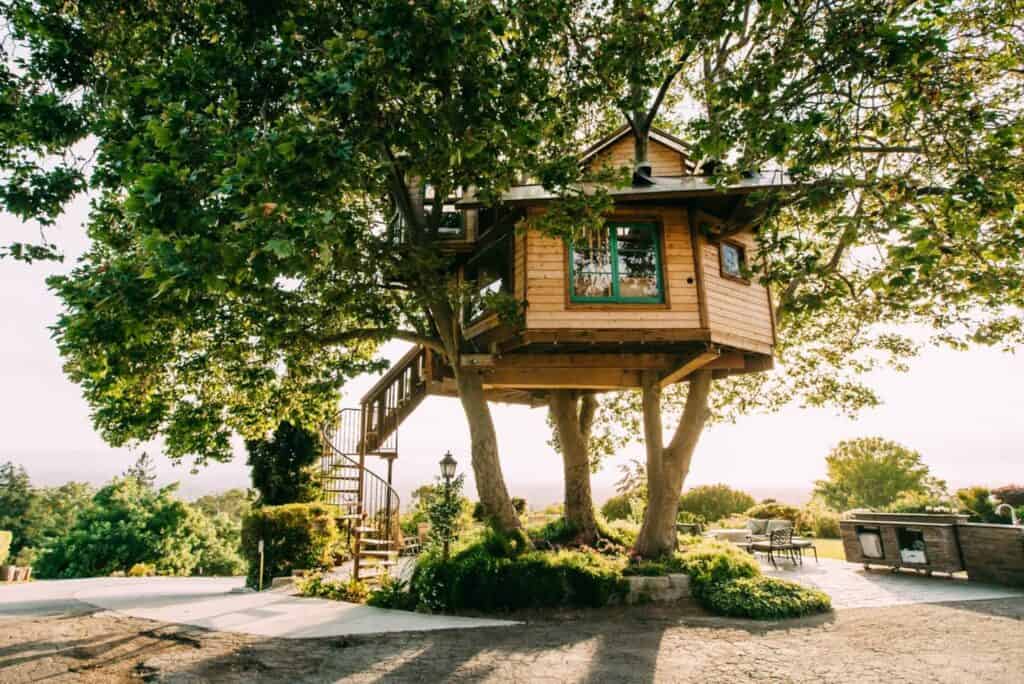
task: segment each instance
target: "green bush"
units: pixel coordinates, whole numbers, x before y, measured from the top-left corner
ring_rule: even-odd
[[[885,508],[885,512],[898,513],[920,513],[943,512],[952,512],[956,508],[947,500],[930,493],[914,492],[905,492]]]
[[[716,586],[703,600],[709,609],[721,615],[759,619],[781,619],[792,618],[824,612],[831,609],[830,598],[823,592],[789,581],[761,576],[734,579]]]
[[[681,573],[685,572],[685,567],[679,554],[673,554],[657,560],[642,560],[638,562],[629,564],[622,572],[623,576],[664,576],[670,574]]]
[[[537,541],[545,541],[554,545],[563,545],[573,541],[579,535],[579,528],[564,517],[561,517],[546,524],[538,529],[531,530],[531,537]]]
[[[464,550],[445,563],[435,554],[424,555],[418,562],[410,584],[410,590],[419,609],[439,612],[468,610],[489,611],[561,606],[603,606],[613,595],[626,592],[626,585],[621,576],[621,561],[612,560],[590,551],[530,552],[513,557],[494,557],[482,543]]]
[[[979,486],[960,489],[955,494],[962,513],[969,515],[972,522],[993,523],[1001,523],[1006,521],[995,513],[996,504],[991,499],[991,492],[987,488]]]
[[[355,603],[366,603],[370,594],[370,587],[365,583],[356,579],[344,580],[325,580],[321,573],[311,573],[306,576],[298,579],[295,584],[297,590],[302,596],[327,599]]]
[[[330,567],[333,562],[333,556],[339,543],[339,535],[333,515],[333,509],[323,504],[312,503],[271,506],[253,510],[243,521],[242,536],[242,556],[248,563],[247,585],[256,589],[259,583],[259,559],[258,544],[261,539],[265,542],[265,561],[262,585],[267,588],[274,577],[289,576],[293,570],[313,570]]]
[[[155,565],[143,563],[136,563],[127,571],[127,576],[132,577],[149,577],[157,575]]]
[[[754,498],[745,492],[734,489],[724,484],[696,486],[684,493],[680,498],[679,509],[697,516],[705,521],[719,520],[734,514],[741,513],[755,506],[756,502]]]
[[[10,548],[13,536],[12,532],[4,530],[0,530],[0,565],[6,564],[9,556]]]
[[[760,575],[760,567],[753,557],[733,545],[726,542],[707,540],[696,545],[681,555],[682,566],[691,578],[691,590],[695,598],[703,601],[721,585],[738,579],[754,577]]]
[[[745,516],[749,518],[762,519],[781,519],[790,520],[795,526],[799,522],[800,514],[800,509],[790,505],[774,502],[759,504],[750,508],[745,511]]]
[[[408,582],[386,576],[382,580],[379,588],[371,591],[366,603],[371,606],[388,609],[407,610],[414,610],[416,606],[416,599],[409,590]]]
[[[599,531],[602,536],[617,544],[627,548],[633,547],[639,532],[639,525],[629,520],[616,520],[608,522],[604,522],[599,519],[598,524]]]
[[[601,508],[601,514],[610,522],[621,520],[630,520],[632,513],[631,495],[625,494],[619,494],[608,499]]]
[[[801,510],[796,527],[800,533],[823,539],[836,539],[840,537],[839,514],[816,502],[811,502]]]

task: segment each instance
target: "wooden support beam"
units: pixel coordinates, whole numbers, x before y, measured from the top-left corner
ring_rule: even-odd
[[[588,352],[586,353],[529,353],[507,354],[496,359],[493,367],[500,369],[511,368],[527,368],[534,369],[557,368],[641,370],[671,370],[678,366],[685,358],[682,354],[654,353],[610,353]]]
[[[704,352],[691,359],[673,371],[666,375],[659,381],[662,388],[680,381],[695,371],[700,369],[719,358],[720,352],[716,350]]]
[[[603,390],[635,388],[640,386],[640,372],[615,368],[592,368],[584,369],[562,368],[499,368],[485,374],[483,381],[485,389],[491,388],[534,389],[576,389]]]
[[[747,366],[747,360],[741,352],[728,352],[722,354],[716,359],[705,365],[704,368],[714,370],[726,369],[731,370],[745,369]]]

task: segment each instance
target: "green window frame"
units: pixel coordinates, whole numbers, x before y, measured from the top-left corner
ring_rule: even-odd
[[[609,257],[610,261],[611,295],[593,296],[577,295],[575,291],[575,261],[576,245],[568,243],[569,302],[574,303],[611,303],[634,304],[661,304],[665,302],[661,248],[661,233],[660,226],[654,222],[634,221],[607,222]],[[657,292],[657,296],[626,296],[621,294],[619,228],[629,228],[635,231],[647,231],[653,248],[653,255]]]

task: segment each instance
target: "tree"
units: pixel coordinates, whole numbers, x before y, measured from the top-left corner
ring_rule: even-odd
[[[159,574],[190,575],[201,565],[204,551],[216,543],[210,523],[195,509],[174,497],[175,485],[158,489],[143,484],[137,478],[123,477],[115,479],[97,492],[88,506],[79,512],[75,525],[43,551],[36,569],[40,577],[63,578],[104,576],[116,571],[124,572],[137,563],[153,564]]]
[[[756,502],[754,498],[745,492],[734,489],[724,484],[704,485],[692,488],[683,494],[679,501],[679,509],[701,517],[708,522],[713,522],[732,515],[739,514],[753,507]]]
[[[1021,189],[1022,73],[1005,65],[1020,64],[1019,5],[1009,2],[941,2],[927,7],[855,0],[779,5],[749,2],[653,4],[629,0],[608,3],[573,31],[582,82],[614,94],[614,106],[637,134],[636,163],[642,168],[650,122],[661,116],[691,141],[699,167],[723,182],[766,167],[787,168],[794,186],[780,193],[757,193],[722,228],[721,235],[760,225],[758,269],[774,291],[780,373],[716,380],[698,374],[663,394],[652,382],[621,404],[643,420],[652,500],[636,546],[643,555],[658,555],[673,544],[671,512],[701,431],[712,422],[795,402],[816,406],[831,404],[850,414],[879,400],[857,377],[883,362],[901,369],[918,348],[897,326],[915,325],[935,331],[931,342],[963,348],[970,343],[1013,345],[1021,342],[1022,234],[1016,201]],[[661,409],[682,417],[664,449]]]
[[[59,486],[38,488],[33,490],[32,502],[25,516],[27,530],[24,545],[38,549],[43,549],[75,526],[79,514],[88,507],[96,489],[88,483],[76,482],[68,482]]]
[[[715,380],[702,371],[664,393],[650,377],[632,404],[643,421],[650,486],[648,511],[637,544],[644,556],[662,554],[674,544],[674,510],[702,429],[716,419],[793,402],[855,410],[878,399],[856,376],[885,360],[901,365],[916,349],[895,326],[930,328],[937,343],[1013,345],[1022,339],[1021,140],[1020,4],[1009,0],[896,4],[872,0],[784,3],[515,0],[497,5],[490,0],[350,3],[151,3],[115,13],[101,1],[8,0],[0,9],[11,30],[2,74],[8,106],[0,109],[0,203],[20,217],[50,224],[69,200],[89,186],[95,196],[87,227],[94,246],[71,274],[50,281],[66,307],[55,331],[69,377],[81,384],[99,431],[115,445],[163,436],[171,457],[228,458],[232,431],[256,439],[284,421],[315,426],[330,415],[343,379],[373,368],[376,342],[399,338],[433,348],[450,364],[470,431],[477,492],[501,528],[519,526],[501,471],[496,438],[479,370],[459,363],[467,346],[458,312],[474,296],[459,286],[437,241],[445,198],[470,186],[489,202],[522,173],[565,196],[540,226],[561,237],[584,233],[608,203],[600,185],[592,195],[580,190],[581,172],[572,155],[588,134],[625,120],[637,134],[635,172],[644,177],[648,132],[656,120],[687,137],[699,168],[723,185],[757,169],[788,169],[791,185],[776,194],[754,193],[722,233],[760,226],[757,275],[774,288],[781,374]],[[8,247],[9,255],[30,260],[53,255],[45,241]],[[679,413],[681,419],[666,437],[661,426]]]
[[[88,185],[95,195],[88,228],[94,245],[72,274],[50,281],[66,306],[55,333],[70,377],[81,384],[99,430],[114,445],[163,436],[171,458],[226,459],[232,431],[254,440],[283,421],[316,426],[331,414],[337,389],[347,377],[381,367],[372,357],[378,342],[394,338],[426,345],[449,361],[470,428],[473,467],[480,496],[501,527],[519,526],[498,461],[497,440],[479,371],[458,363],[466,345],[459,313],[469,295],[460,289],[437,240],[444,202],[454,191],[471,187],[490,199],[521,175],[542,175],[547,183],[565,182],[579,174],[570,160],[578,103],[561,96],[569,82],[557,65],[568,63],[564,33],[573,5],[559,0],[517,0],[508,3],[386,0],[370,3],[288,1],[258,8],[247,2],[156,3],[117,13],[98,0],[69,5],[49,0],[11,0],[1,10],[12,31],[3,75],[11,97],[32,106],[3,109],[3,206],[24,218],[50,222],[68,201]],[[45,244],[9,246],[10,255],[40,259],[54,251]],[[94,139],[96,154],[75,158],[75,144]]]
[[[122,477],[136,480],[140,486],[145,488],[155,486],[156,481],[155,466],[152,458],[144,451],[132,465],[123,473]]]
[[[816,481],[815,491],[831,509],[842,511],[857,508],[871,508],[878,509],[888,506],[905,494],[920,494],[939,498],[945,493],[946,483],[931,476],[920,454],[892,441],[877,437],[870,437],[842,441],[826,456],[828,479]]]
[[[315,501],[319,494],[318,483],[312,469],[319,455],[319,443],[314,433],[283,421],[274,432],[270,439],[250,440],[245,443],[249,454],[247,462],[250,467],[253,485],[259,493],[258,505],[277,505]]]
[[[549,415],[557,436],[557,443],[562,455],[564,468],[565,506],[564,519],[577,531],[580,543],[593,545],[598,537],[598,533],[590,484],[591,465],[589,455],[592,424],[597,407],[597,400],[592,392],[579,394],[566,390],[554,390],[550,392]]]
[[[36,495],[32,488],[28,474],[22,466],[16,466],[12,461],[0,465],[0,529],[10,531],[12,535],[10,550],[12,556],[31,539],[32,518],[29,513],[35,503]]]

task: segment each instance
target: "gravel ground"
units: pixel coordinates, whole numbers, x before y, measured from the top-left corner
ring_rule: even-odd
[[[1024,599],[997,600],[845,610],[811,619],[768,624],[708,617],[687,601],[673,606],[645,606],[543,616],[525,615],[526,624],[515,627],[330,639],[286,640],[213,632],[126,617],[81,605],[56,608],[43,616],[14,616],[0,619],[0,683],[29,682],[310,682],[567,681],[622,682],[683,681],[706,682],[966,682],[971,681],[1024,682]]]

